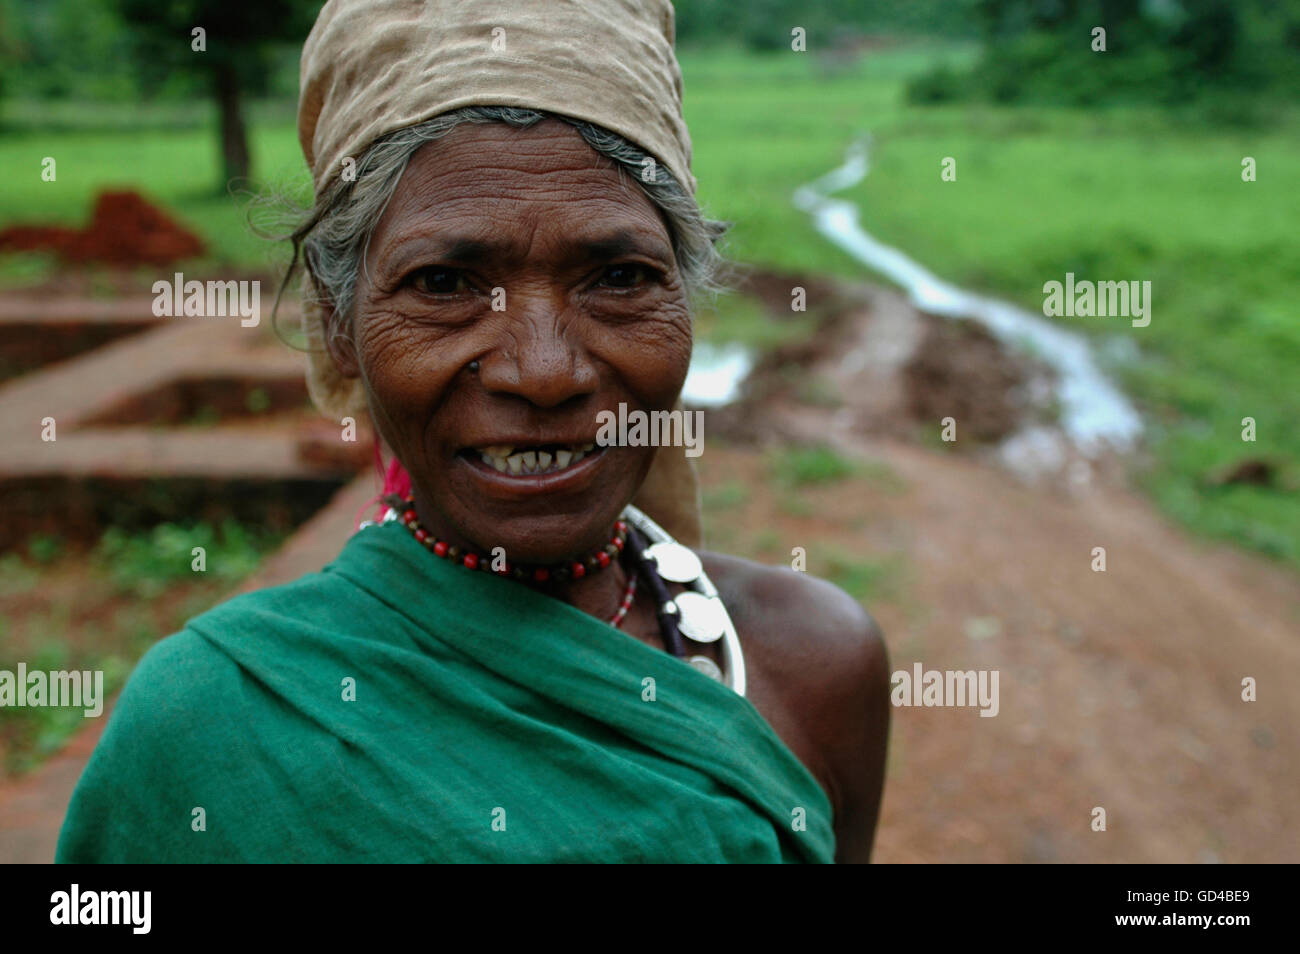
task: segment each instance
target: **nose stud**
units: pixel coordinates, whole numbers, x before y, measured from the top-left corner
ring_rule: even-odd
[[[479,372],[480,364],[478,360],[474,360],[469,363],[468,368],[470,372],[475,373]]]

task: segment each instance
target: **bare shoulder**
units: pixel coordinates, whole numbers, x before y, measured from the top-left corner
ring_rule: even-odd
[[[827,688],[843,680],[851,683],[885,662],[884,641],[876,621],[862,605],[835,585],[807,574],[780,567],[770,567],[729,555],[706,553],[702,555],[708,573],[741,634],[746,636],[746,653],[779,664],[806,687],[809,680]]]
[[[703,562],[734,622],[745,652],[750,700],[825,789],[833,809],[837,862],[867,862],[870,858],[883,784],[890,713],[888,657],[881,632],[873,617],[852,597],[828,582],[789,569],[768,567],[734,557],[706,552]]]

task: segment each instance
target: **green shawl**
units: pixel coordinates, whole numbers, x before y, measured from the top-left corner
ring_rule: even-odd
[[[822,789],[749,702],[684,663],[564,603],[513,582],[434,558],[397,523],[356,532],[331,566],[289,584],[239,596],[209,611],[151,649],[132,675],[72,798],[56,852],[58,862],[831,862],[834,850],[830,803]]]

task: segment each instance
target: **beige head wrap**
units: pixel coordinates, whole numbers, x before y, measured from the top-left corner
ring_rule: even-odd
[[[695,183],[690,171],[691,143],[682,115],[682,79],[674,54],[674,11],[668,0],[330,0],[323,8],[302,52],[298,136],[318,191],[341,170],[343,157],[356,157],[379,136],[461,107],[473,105],[515,106],[559,113],[608,128],[650,152],[693,192]]]
[[[693,194],[696,183],[690,171],[691,143],[682,115],[682,78],[674,53],[674,12],[669,0],[328,0],[302,49],[298,135],[318,195],[342,172],[345,157],[355,160],[379,137],[455,109],[473,105],[513,106],[557,113],[603,126],[641,147],[662,164]],[[699,543],[698,495],[692,470],[681,448],[661,451],[637,503],[687,544]],[[359,382],[341,377],[324,349],[321,316],[304,295],[304,322],[310,344],[308,386],[317,407],[332,417],[364,413],[365,401]]]

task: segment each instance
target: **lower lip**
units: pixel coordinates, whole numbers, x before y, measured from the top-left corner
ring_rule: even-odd
[[[578,489],[587,482],[605,456],[605,449],[597,448],[585,455],[579,462],[561,470],[538,474],[513,474],[508,471],[502,472],[483,462],[481,458],[458,455],[457,460],[467,466],[487,489],[496,495],[515,499],[539,495],[558,493]]]

